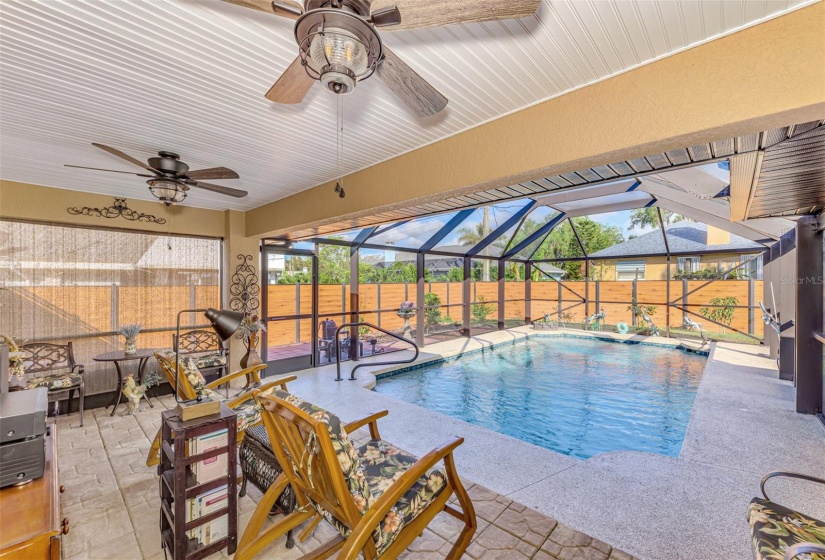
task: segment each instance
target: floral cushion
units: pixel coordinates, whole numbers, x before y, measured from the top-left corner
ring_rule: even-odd
[[[254,384],[245,394],[249,394],[249,399],[233,407],[233,411],[237,414],[237,431],[241,432],[252,426],[257,425],[261,423],[261,407],[251,396],[250,391],[257,388],[258,384]],[[271,387],[261,392],[261,395],[270,395],[275,391],[275,387]]]
[[[400,532],[423,512],[444,489],[446,485],[446,477],[443,471],[436,467],[420,478],[396,503],[372,535],[379,555],[393,542]],[[391,444],[382,440],[372,440],[358,449],[372,495],[376,500],[417,461],[417,458],[402,451]]]
[[[225,355],[221,353],[212,353],[214,354],[209,354],[197,356],[193,356],[196,366],[201,369],[225,366],[227,363],[227,359]]]
[[[306,402],[292,394],[276,389],[273,395],[286,401],[326,424],[343,473],[351,494],[361,514],[365,513],[396,480],[416,462],[417,458],[403,452],[383,440],[372,440],[358,449],[354,447],[339,418],[326,410]],[[379,555],[394,541],[403,528],[410,524],[446,488],[446,475],[435,467],[413,485],[389,512],[372,535]],[[349,536],[350,528],[318,505],[312,505],[344,538]]]
[[[306,412],[309,416],[326,424],[329,432],[333,448],[335,451],[350,492],[360,513],[365,513],[370,505],[374,502],[357,452],[338,417],[322,408],[307,402],[290,393],[277,389],[271,394]],[[320,513],[326,513],[318,506],[313,504]]]
[[[221,399],[212,389],[206,388],[206,381],[201,373],[195,360],[191,356],[180,355],[181,365],[180,370],[186,377],[196,394],[199,394],[204,397],[211,397]],[[175,351],[165,351],[160,353],[162,357],[169,361],[173,372],[175,368]]]
[[[752,541],[756,560],[784,560],[786,549],[798,543],[811,543],[825,546],[825,523],[809,517],[769,501],[757,498],[753,498],[749,508],[748,518],[751,529]],[[825,554],[818,554],[801,554],[797,556],[797,560],[825,560]]]
[[[82,378],[80,374],[75,372],[69,372],[65,373],[43,376],[29,376],[26,382],[26,389],[32,389],[41,387],[45,387],[49,390],[56,390],[77,387],[81,384]]]

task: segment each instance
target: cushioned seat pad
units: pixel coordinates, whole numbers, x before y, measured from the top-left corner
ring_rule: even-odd
[[[751,501],[748,514],[756,560],[784,560],[786,549],[796,544],[807,543],[819,544],[825,546],[825,523],[766,500],[755,498]],[[803,554],[796,557],[800,560],[825,560],[825,554]]]
[[[74,387],[79,387],[82,379],[80,373],[70,372],[45,376],[32,376],[27,379],[26,384],[26,389],[32,389],[41,387],[45,387],[50,390],[64,389]]]
[[[227,359],[225,355],[220,353],[207,354],[209,355],[194,356],[193,358],[197,367],[201,369],[224,366],[226,365]]]
[[[389,546],[403,529],[419,516],[444,489],[446,485],[446,477],[443,471],[437,468],[433,468],[416,482],[396,503],[373,534],[379,555]],[[402,451],[391,444],[382,440],[372,440],[357,450],[366,476],[373,499],[377,500],[386,490],[419,459]]]

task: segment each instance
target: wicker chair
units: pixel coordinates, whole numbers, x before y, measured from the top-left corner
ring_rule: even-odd
[[[380,438],[376,420],[388,414],[384,411],[344,426],[336,416],[289,393],[277,390],[270,395],[256,394],[256,398],[263,406],[262,417],[275,453],[284,472],[259,503],[241,539],[235,556],[235,560],[249,560],[287,531],[315,516],[300,538],[304,539],[323,517],[340,535],[307,555],[314,559],[328,558],[340,550],[339,560],[354,560],[362,554],[364,559],[396,558],[418,537],[439,512],[445,511],[465,524],[447,556],[450,560],[462,557],[477,527],[474,508],[456,472],[452,453],[464,440],[460,438],[452,438],[420,459],[407,455]],[[292,486],[300,507],[261,534],[263,523],[272,505],[288,482]],[[357,449],[346,433],[368,425],[373,439]],[[460,510],[447,503],[451,496],[456,497]],[[443,469],[438,466],[443,459]]]
[[[24,369],[27,376],[25,382],[25,389],[46,387],[50,396],[59,393],[68,392],[67,410],[70,411],[74,394],[77,390],[79,398],[80,427],[83,425],[85,390],[83,376],[85,370],[84,366],[75,362],[72,343],[68,341],[65,345],[45,343],[31,343],[22,345],[20,349],[24,354]],[[55,399],[55,417],[59,412],[59,400]]]
[[[279,386],[286,391],[286,383],[295,380],[295,376],[284,377],[265,383],[261,383],[260,372],[267,367],[263,364],[235,372],[210,383],[206,382],[192,358],[181,355],[180,375],[176,378],[174,356],[174,351],[154,353],[162,372],[181,399],[188,401],[196,399],[199,395],[223,401],[237,413],[237,444],[241,445],[244,438],[245,430],[249,427],[261,424],[260,409],[253,396],[253,391],[258,390],[267,394]],[[223,399],[215,390],[222,385],[228,384],[234,379],[243,377],[251,378],[252,385],[233,398]],[[159,430],[155,437],[146,460],[146,466],[158,465],[161,435]],[[175,384],[179,378],[179,385]]]

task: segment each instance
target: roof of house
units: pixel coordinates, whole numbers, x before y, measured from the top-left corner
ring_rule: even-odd
[[[700,254],[709,250],[718,251],[728,250],[732,252],[761,251],[765,247],[760,244],[730,233],[730,243],[707,245],[708,226],[702,223],[682,221],[665,226],[669,247],[671,253],[693,253]],[[663,256],[667,253],[661,230],[652,231],[589,255],[592,258],[618,258],[636,256]]]

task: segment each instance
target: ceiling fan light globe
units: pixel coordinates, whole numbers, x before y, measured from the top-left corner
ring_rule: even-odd
[[[186,197],[186,192],[178,183],[172,180],[160,179],[149,179],[147,183],[153,196],[154,196],[168,206],[183,201]]]
[[[312,40],[309,51],[309,55],[313,68],[320,74],[324,74],[325,69],[338,67],[343,68],[353,76],[353,81],[365,75],[369,68],[368,47],[362,43],[357,36],[343,29],[332,27],[317,34]]]

